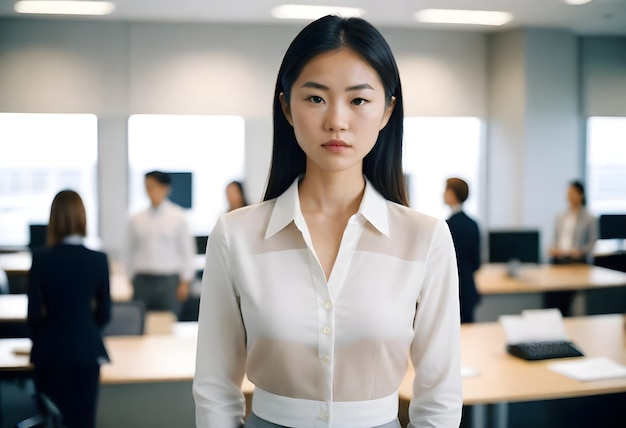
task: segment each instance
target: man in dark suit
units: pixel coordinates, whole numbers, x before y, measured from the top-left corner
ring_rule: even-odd
[[[479,303],[480,297],[476,289],[474,278],[474,273],[480,266],[480,235],[477,223],[463,211],[462,204],[467,200],[469,193],[468,185],[464,180],[457,178],[449,178],[446,182],[446,189],[444,193],[444,202],[452,209],[452,214],[447,220],[455,246],[459,276],[459,283],[461,318],[461,323],[474,322],[474,307]]]

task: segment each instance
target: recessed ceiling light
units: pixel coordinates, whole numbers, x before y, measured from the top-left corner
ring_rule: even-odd
[[[564,2],[570,5],[582,5],[590,2],[592,0],[564,0]]]
[[[496,11],[464,10],[442,9],[425,9],[415,13],[415,19],[420,22],[429,23],[469,24],[472,25],[482,25],[499,26],[507,23],[512,20],[513,16],[510,12]]]
[[[306,5],[286,4],[284,5],[276,6],[270,11],[273,17],[281,19],[295,19],[314,20],[324,16],[333,14],[345,17],[361,17],[364,13],[363,9],[348,7],[321,6],[317,5]]]
[[[67,0],[50,0],[46,1],[25,0],[14,3],[14,12],[26,14],[51,14],[74,15],[106,15],[112,13],[116,6],[112,3],[107,1]]]

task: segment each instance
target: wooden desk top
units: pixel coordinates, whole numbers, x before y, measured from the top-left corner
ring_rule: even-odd
[[[588,289],[626,286],[626,273],[597,266],[583,264],[561,265],[544,265],[522,264],[516,277],[507,276],[507,264],[484,264],[475,274],[476,287],[481,295],[498,294],[529,293],[563,290],[584,290]]]
[[[27,315],[28,298],[26,294],[0,294],[0,321],[5,322],[22,322],[26,321]]]
[[[601,381],[583,382],[572,380],[551,370],[546,366],[558,360],[530,362],[506,354],[504,332],[498,323],[463,324],[461,331],[462,366],[479,371],[479,376],[464,378],[463,383],[464,404],[473,404],[538,400],[626,392],[626,377]],[[109,337],[105,339],[112,362],[101,367],[101,384],[116,384],[191,381],[195,372],[196,323],[176,323],[171,335],[150,335],[130,337]],[[571,339],[590,357],[604,356],[626,366],[626,315],[601,315],[586,317],[576,317],[564,319],[566,329]],[[0,367],[7,369],[23,368],[28,365],[28,356],[13,354],[11,350],[29,343],[29,339],[1,339],[0,344]],[[412,394],[413,369],[409,368],[399,390],[400,397],[409,400]],[[245,379],[242,388],[245,393],[251,393],[255,386]]]
[[[548,360],[530,362],[511,356],[506,352],[504,329],[497,323],[479,323],[475,324],[464,324],[461,329],[462,366],[479,371],[479,376],[464,378],[463,383],[464,403],[468,405],[486,403],[526,401],[626,392],[626,377],[600,381],[583,382],[570,379],[551,370],[546,366],[557,361],[564,361],[568,359]],[[587,357],[608,357],[621,364],[626,365],[626,315],[602,315],[598,316],[565,318],[564,323],[570,339],[584,351]],[[408,401],[412,396],[413,371],[410,367],[400,388],[400,396]]]
[[[30,339],[26,338],[18,338],[12,339],[0,339],[0,372],[16,370],[29,370],[30,366],[29,355],[27,351],[30,351],[31,343]]]

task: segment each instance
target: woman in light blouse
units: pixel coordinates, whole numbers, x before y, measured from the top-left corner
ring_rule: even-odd
[[[576,263],[589,263],[592,258],[593,248],[597,240],[598,224],[597,218],[586,209],[586,200],[584,187],[582,183],[576,180],[569,183],[567,194],[568,210],[556,216],[553,242],[549,250],[550,262],[558,265]],[[574,291],[553,291],[544,293],[543,299],[545,308],[556,308],[560,310],[563,316],[571,316],[572,304],[575,295]]]
[[[403,103],[399,75],[393,54],[381,34],[365,20],[327,16],[307,25],[292,42],[279,69],[274,99],[274,135],[272,163],[264,201],[220,216],[209,238],[201,297],[194,392],[198,428],[322,427],[398,427],[398,390],[410,359],[416,371],[409,413],[412,427],[459,427],[462,402],[460,364],[458,280],[453,243],[446,223],[408,208],[402,164]],[[240,386],[245,373],[255,386],[250,414],[244,424],[245,402]]]

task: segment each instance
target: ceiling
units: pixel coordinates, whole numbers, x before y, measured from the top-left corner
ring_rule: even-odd
[[[279,4],[294,3],[339,6],[356,6],[366,10],[363,17],[378,26],[385,27],[456,29],[484,31],[496,31],[524,27],[544,27],[566,29],[581,35],[626,35],[626,0],[593,0],[589,3],[579,6],[566,5],[563,0],[282,0],[111,0],[116,6],[114,14],[104,17],[96,17],[88,19],[107,20],[157,21],[196,22],[261,23],[284,23],[284,21],[273,18],[270,13],[271,8]],[[500,10],[512,12],[514,16],[513,21],[501,27],[496,28],[477,26],[455,26],[435,24],[419,24],[412,17],[416,11],[426,8],[466,9],[485,10]],[[28,15],[18,15],[13,10],[14,0],[0,0],[0,16],[24,17]],[[46,16],[51,19],[60,19],[53,16]],[[298,26],[303,21],[294,21]]]

